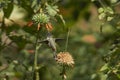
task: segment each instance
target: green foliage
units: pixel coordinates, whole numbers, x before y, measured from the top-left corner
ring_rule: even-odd
[[[15,80],[13,79],[22,80],[31,80],[35,77],[34,72],[34,60],[35,44],[37,32],[38,23],[42,23],[40,31],[38,38],[38,42],[39,41],[46,39],[48,30],[47,31],[44,24],[51,23],[53,28],[52,34],[54,34],[53,38],[58,37],[66,38],[68,27],[70,30],[70,34],[68,44],[68,51],[72,54],[75,61],[75,65],[73,69],[69,69],[66,74],[67,78],[66,80],[120,80],[120,58],[119,54],[120,50],[120,14],[118,8],[119,4],[119,0],[91,0],[93,1],[91,4],[90,0],[33,0],[0,0],[0,79],[7,80]],[[56,64],[54,60],[52,55],[53,51],[46,44],[42,44],[38,51],[37,60],[38,65],[37,66],[39,74],[41,80],[61,80],[60,71],[61,73],[62,68]],[[65,50],[66,39],[62,40],[64,41],[57,42],[57,53]],[[33,20],[33,24],[30,26],[28,26],[28,23]],[[10,17],[12,13],[16,17]],[[100,26],[102,26],[102,30],[100,34]],[[13,10],[16,8],[18,12]]]
[[[100,2],[102,6],[102,7],[99,8],[98,11],[100,15],[99,14],[99,19],[101,19],[105,22],[103,23],[107,23],[109,20],[111,23],[111,24],[114,28],[115,29],[111,36],[113,38],[111,39],[110,40],[110,45],[109,43],[110,47],[110,51],[105,55],[103,59],[105,62],[106,63],[102,66],[101,71],[105,73],[103,74],[106,74],[107,75],[106,80],[118,80],[120,79],[119,74],[120,66],[119,62],[120,62],[119,52],[120,48],[119,43],[120,41],[118,36],[120,35],[119,31],[118,27],[117,29],[118,23],[116,23],[120,21],[120,19],[116,19],[116,16],[120,15],[118,12],[118,14],[114,14],[116,13],[116,10],[113,8],[117,6],[112,7],[114,6],[105,6],[108,5],[103,2]],[[107,1],[112,5],[113,5],[117,4],[117,0],[112,0],[111,2]],[[115,21],[116,21],[115,23],[114,21]],[[114,23],[113,25],[113,21]]]
[[[59,11],[58,6],[51,6],[47,4],[47,5],[46,9],[49,15],[54,17],[57,13]]]
[[[99,12],[99,16],[98,16],[100,20],[107,19],[105,20],[110,21],[114,18],[112,17],[114,13],[114,12],[110,7],[106,7],[104,8],[99,8],[98,11]]]

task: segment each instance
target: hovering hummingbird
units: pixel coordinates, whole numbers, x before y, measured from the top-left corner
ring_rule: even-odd
[[[53,38],[52,34],[50,33],[48,33],[47,36],[48,37],[44,40],[37,42],[40,43],[47,43],[48,45],[54,52],[53,56],[54,56],[55,58],[57,49],[56,46],[56,41],[63,40],[62,38]]]

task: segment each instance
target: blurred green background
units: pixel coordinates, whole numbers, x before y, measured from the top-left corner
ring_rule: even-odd
[[[52,33],[55,38],[60,37],[60,38],[64,38],[66,39],[57,43],[58,53],[63,51],[65,50],[65,46],[68,28],[70,29],[70,33],[68,41],[68,46],[67,51],[70,52],[74,59],[75,63],[74,68],[68,70],[67,75],[67,80],[106,80],[106,75],[99,71],[104,64],[104,61],[102,60],[103,56],[109,52],[111,35],[114,31],[115,28],[109,23],[105,24],[103,27],[102,34],[100,31],[100,27],[103,22],[98,19],[98,9],[101,5],[96,1],[97,2],[92,2],[89,0],[62,0],[57,4],[59,7],[60,13],[63,17],[66,23],[65,27],[59,17],[56,17],[57,21],[51,21],[54,28],[53,32]],[[32,70],[34,59],[34,47],[30,42],[30,41],[35,42],[35,31],[34,27],[29,27],[24,25],[29,21],[30,21],[33,15],[33,9],[29,7],[31,2],[26,0],[21,0],[21,4],[17,3],[18,4],[13,6],[13,4],[9,3],[9,0],[3,0],[0,5],[9,6],[3,11],[7,11],[7,13],[4,13],[5,19],[5,25],[0,27],[0,36],[1,42],[0,51],[0,76],[1,80],[4,80],[3,78],[7,78],[5,80],[32,80],[32,76],[33,74]],[[40,47],[39,52],[38,59],[38,63],[40,66],[40,80],[62,80],[60,74],[61,67],[60,66],[56,64],[55,60],[53,59],[52,50],[45,44],[44,44]],[[40,35],[43,40],[46,36],[46,31],[42,30]],[[2,19],[3,14],[2,10],[5,8],[1,8],[0,15],[0,20],[2,23],[3,17]],[[15,24],[13,24],[11,20],[15,20]],[[116,9],[120,8],[120,6],[117,6]],[[35,0],[39,3],[40,0]],[[118,13],[120,12],[117,9]],[[8,14],[12,11],[12,13]],[[22,6],[23,8],[19,7]]]

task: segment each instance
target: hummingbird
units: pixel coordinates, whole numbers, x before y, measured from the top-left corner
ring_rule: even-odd
[[[47,38],[43,40],[38,42],[39,43],[47,43],[48,45],[54,52],[53,56],[54,56],[55,58],[57,49],[56,46],[56,41],[63,40],[63,38],[54,38],[51,33],[48,33],[47,36]]]

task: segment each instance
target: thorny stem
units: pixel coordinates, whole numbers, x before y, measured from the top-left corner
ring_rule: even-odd
[[[35,76],[35,80],[40,80],[40,78],[38,70],[38,63],[37,65],[38,60],[37,62],[38,56],[38,50],[40,46],[39,44],[38,46],[39,33],[39,31],[37,31],[37,33],[35,45],[35,49],[34,62],[34,66]]]
[[[66,78],[66,70],[64,65],[61,67],[63,67],[61,75],[62,75],[62,80],[65,80]]]

